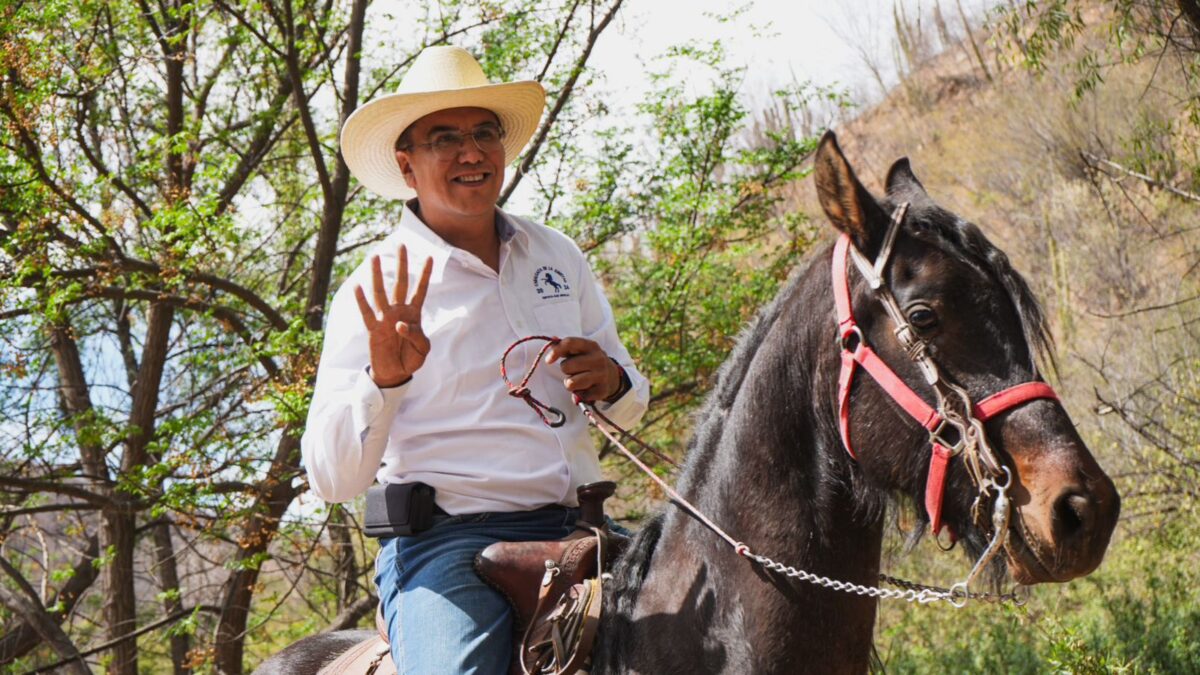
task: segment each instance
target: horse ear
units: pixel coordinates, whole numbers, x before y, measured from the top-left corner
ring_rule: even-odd
[[[928,197],[922,184],[913,173],[908,157],[902,157],[896,161],[888,171],[886,182],[886,191],[889,197],[898,198],[902,201],[914,201],[913,197]]]
[[[850,235],[855,245],[866,254],[873,249],[872,243],[878,241],[882,234],[886,219],[874,197],[864,188],[849,165],[832,131],[827,131],[820,141],[814,162],[815,183],[820,203],[824,211],[836,228]]]

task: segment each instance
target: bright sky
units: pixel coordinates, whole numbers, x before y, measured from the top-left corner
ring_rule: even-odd
[[[810,80],[821,85],[837,84],[878,97],[879,91],[864,64],[864,54],[881,66],[889,85],[894,83],[892,39],[894,31],[893,8],[899,2],[911,18],[940,4],[947,23],[960,33],[959,4],[973,17],[999,0],[626,0],[612,26],[601,36],[588,65],[605,73],[615,97],[638,102],[649,85],[644,76],[646,64],[672,46],[695,40],[721,40],[732,64],[754,64],[747,81],[748,92],[764,92],[775,86]],[[413,5],[405,0],[376,0],[368,10],[368,46],[374,37],[404,35],[410,25]],[[736,19],[721,24],[713,16],[740,11]],[[381,67],[387,67],[387,54],[373,54]]]
[[[859,51],[863,51],[883,67],[890,85],[894,76],[892,50],[894,0],[762,0],[740,3],[734,0],[628,0],[613,27],[601,37],[593,56],[593,64],[608,74],[610,84],[630,85],[639,90],[644,84],[642,63],[673,45],[690,40],[721,39],[733,64],[752,64],[747,83],[750,92],[765,91],[779,85],[810,80],[821,85],[839,84],[852,90],[865,88],[874,96],[879,93]],[[961,31],[957,2],[973,17],[982,14],[982,8],[995,4],[987,0],[900,0],[912,18],[921,10],[928,11],[939,1],[948,24]],[[722,24],[711,17],[744,6],[746,11],[733,21]]]

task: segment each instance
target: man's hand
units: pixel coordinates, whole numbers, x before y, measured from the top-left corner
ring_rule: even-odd
[[[405,383],[422,366],[430,348],[430,342],[421,329],[421,313],[432,271],[432,259],[427,257],[417,288],[408,301],[408,264],[406,247],[401,244],[398,255],[398,270],[391,303],[385,291],[380,258],[376,255],[372,259],[374,309],[368,302],[362,286],[356,286],[355,294],[369,338],[370,373],[378,387],[392,387]]]
[[[564,381],[566,388],[585,402],[608,401],[622,391],[622,368],[610,359],[596,342],[580,337],[568,337],[561,340],[548,351],[545,359],[548,364],[562,359],[561,370],[568,376]]]

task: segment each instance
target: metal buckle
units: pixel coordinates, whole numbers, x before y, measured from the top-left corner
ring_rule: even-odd
[[[949,545],[942,545],[942,531],[947,531],[948,527],[943,522],[943,529],[934,534],[934,541],[937,547],[944,552],[949,552],[955,548],[958,540],[952,536],[948,535],[950,539]]]
[[[967,440],[967,434],[955,424],[943,417],[935,428],[929,432],[929,436],[931,444],[936,444],[945,448],[951,452],[951,457],[955,457],[959,455],[966,446]],[[960,437],[957,443],[951,443],[942,435],[948,426],[953,428],[958,432]]]
[[[994,478],[990,477],[986,480],[990,485],[998,490],[1002,494],[1006,494],[1009,488],[1011,487],[1013,479],[1013,475],[1008,466],[1004,464],[1000,464],[1000,468],[1006,477],[1005,483],[1001,484],[996,482]]]
[[[851,325],[848,329],[835,336],[835,343],[844,351],[852,354],[857,352],[858,348],[866,344],[865,338],[857,325]],[[851,349],[851,340],[852,338],[857,340],[857,344]]]

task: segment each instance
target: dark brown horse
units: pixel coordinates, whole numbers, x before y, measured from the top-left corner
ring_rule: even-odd
[[[877,584],[886,506],[924,505],[931,453],[929,431],[913,420],[873,378],[860,374],[848,386],[848,429],[856,457],[847,452],[839,426],[839,376],[843,368],[830,275],[832,248],[817,254],[744,333],[701,411],[678,487],[683,496],[752,550],[817,575],[868,586]],[[1041,312],[1027,285],[977,227],[934,204],[903,159],[888,171],[885,199],[876,199],[859,183],[830,132],[822,141],[815,160],[815,179],[822,206],[832,222],[869,261],[887,249],[882,289],[872,289],[859,273],[852,272],[849,297],[862,339],[931,407],[937,399],[928,378],[899,337],[882,301],[888,291],[900,316],[940,374],[940,385],[956,388],[976,403],[1001,390],[1040,380],[1037,363],[1051,345]],[[640,532],[618,563],[610,583],[592,673],[862,673],[868,668],[877,599],[823,587],[769,570],[740,554],[684,510],[669,508]],[[993,453],[996,467],[1012,475],[1007,521],[991,519],[996,491],[982,493],[968,452],[948,462],[941,518],[974,562],[994,541],[1005,545],[989,566],[995,584],[1008,572],[1019,583],[1063,582],[1091,572],[1100,564],[1117,520],[1120,500],[1113,484],[1093,458],[1057,399],[1036,396],[989,418],[977,441]],[[349,636],[335,634],[302,640],[264,665],[263,672],[312,672],[343,649]],[[894,241],[885,242],[892,217],[897,214]]]

